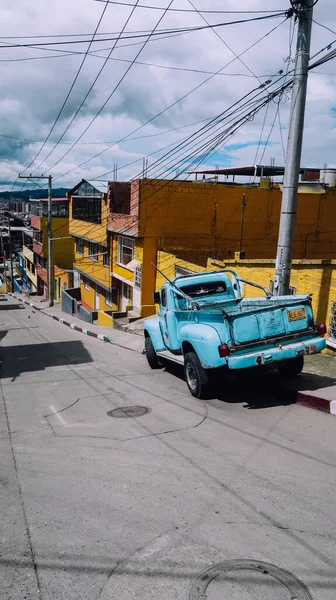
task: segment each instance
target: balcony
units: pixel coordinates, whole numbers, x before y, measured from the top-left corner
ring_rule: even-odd
[[[43,244],[34,240],[33,241],[33,252],[37,254],[42,257],[44,257],[43,246]],[[31,261],[34,262],[34,260]]]
[[[28,246],[24,245],[23,248],[23,256],[28,259],[31,263],[34,263],[34,254],[32,250]]]
[[[39,277],[47,284],[48,282],[47,270],[40,265],[36,265],[36,272]]]
[[[35,230],[41,231],[42,229],[41,219],[40,217],[35,215],[31,215],[31,224],[32,228],[37,229]]]

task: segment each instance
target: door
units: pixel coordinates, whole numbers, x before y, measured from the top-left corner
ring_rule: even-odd
[[[96,311],[100,310],[100,290],[99,286],[96,285],[95,292],[95,309]]]
[[[141,266],[137,266],[135,270],[134,275],[134,280],[133,301],[133,308],[138,311],[140,312],[141,300],[141,274],[142,276]]]
[[[132,305],[133,293],[132,287],[127,284],[123,283],[122,292],[122,312],[126,312],[126,307]]]
[[[80,286],[80,275],[78,271],[74,270],[73,277],[73,287],[75,288],[79,288]]]

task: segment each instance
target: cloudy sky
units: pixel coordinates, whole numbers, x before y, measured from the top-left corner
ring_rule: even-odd
[[[72,186],[82,178],[112,178],[114,165],[118,164],[118,180],[127,180],[141,171],[144,157],[148,157],[149,174],[158,176],[169,163],[150,168],[170,147],[203,126],[205,120],[214,117],[282,69],[287,69],[294,20],[284,21],[283,17],[192,32],[164,39],[162,33],[151,39],[141,51],[145,37],[130,37],[151,31],[163,15],[163,11],[139,7],[135,9],[123,34],[129,38],[118,42],[86,101],[60,142],[56,145],[87,93],[115,42],[113,38],[122,30],[132,10],[132,6],[108,5],[91,48],[69,98],[47,143],[41,148],[52,127],[72,84],[106,4],[95,0],[2,0],[0,8],[0,82],[0,190],[11,189],[19,172],[54,175],[54,185]],[[286,144],[290,98],[282,97],[278,116],[276,103],[272,102],[266,113],[264,109],[222,145],[204,164],[210,165],[232,166],[257,162],[283,164],[283,148],[281,140]],[[336,166],[336,62],[331,61],[310,74],[302,164],[306,166]],[[263,9],[284,11],[289,8],[289,0],[174,0],[170,8],[197,10],[257,11]],[[319,0],[314,10],[314,19],[334,31],[329,31],[314,23],[312,37],[312,55],[336,40],[336,6],[334,0]],[[164,15],[156,29],[174,29],[207,25],[198,12],[171,11]],[[257,14],[202,14],[212,24],[261,16]],[[124,75],[123,79],[104,108],[77,144],[70,148],[88,126]],[[138,4],[166,8],[170,0],[140,0]],[[241,56],[244,64],[236,57],[275,27],[274,31]],[[50,44],[36,48],[22,44]],[[140,50],[137,62],[125,73]],[[77,44],[59,44],[59,42],[76,40]],[[172,159],[171,170],[178,168]],[[137,0],[121,0],[133,4]],[[295,30],[292,54],[295,49]],[[221,73],[210,77],[222,68]],[[56,36],[51,38],[31,36]],[[23,182],[17,182],[17,190]]]

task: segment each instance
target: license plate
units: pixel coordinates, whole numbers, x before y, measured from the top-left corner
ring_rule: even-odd
[[[288,321],[293,322],[291,321],[296,321],[301,320],[306,318],[306,310],[303,308],[299,308],[301,309],[289,310],[287,314],[288,316]]]

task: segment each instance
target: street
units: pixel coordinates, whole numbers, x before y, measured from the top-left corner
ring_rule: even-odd
[[[130,600],[134,599],[283,600],[334,600],[336,595],[336,521],[335,516],[336,418],[295,404],[295,395],[276,373],[250,380],[242,377],[224,382],[221,397],[205,402],[192,399],[178,367],[150,371],[144,355],[85,336],[62,325],[9,297],[0,302],[1,343],[0,476],[1,503],[0,598],[7,600]],[[114,409],[135,406],[149,409],[138,416],[136,411],[109,415]],[[220,563],[226,563],[208,575],[199,573]],[[310,386],[309,372],[300,376],[304,386]],[[260,561],[275,566],[261,568]]]

